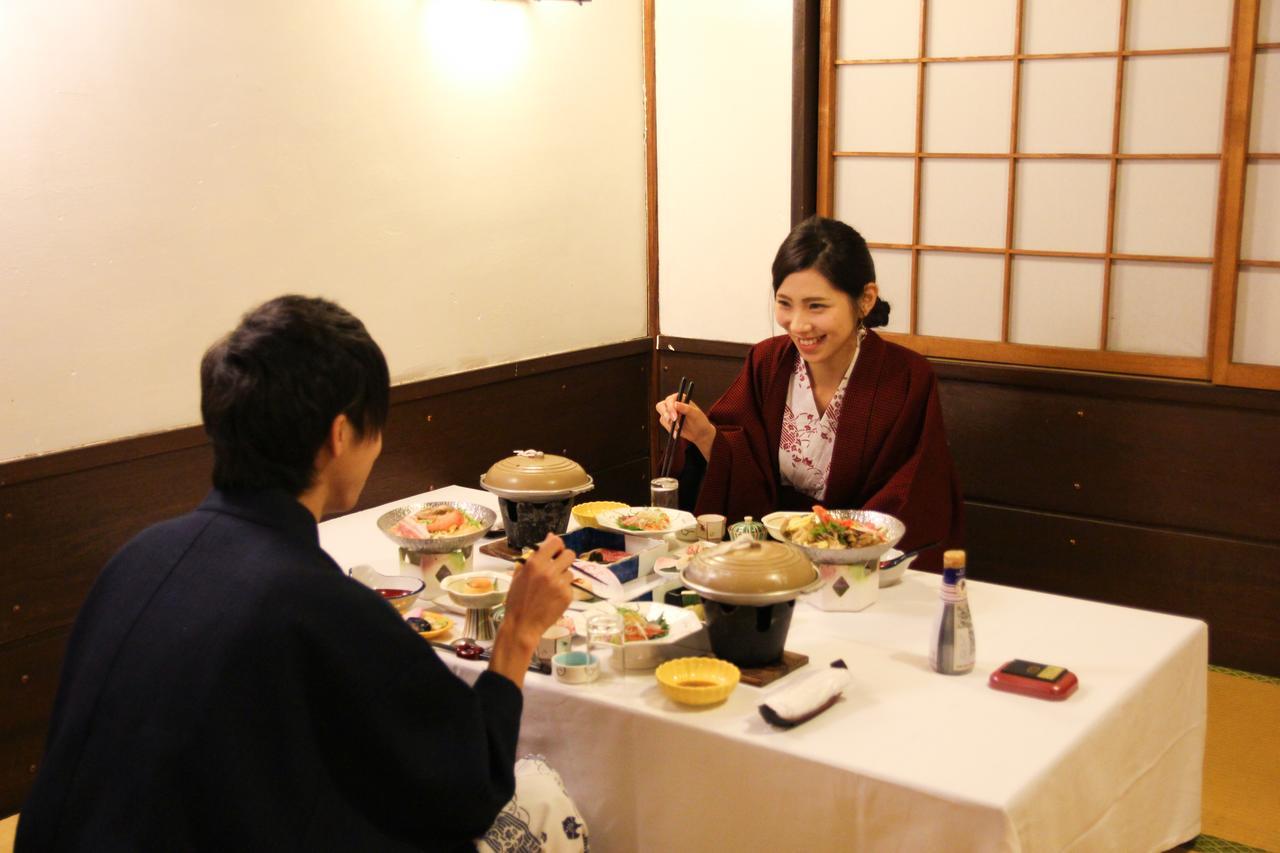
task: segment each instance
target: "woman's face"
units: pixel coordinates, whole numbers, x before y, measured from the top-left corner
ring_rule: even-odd
[[[789,335],[805,361],[811,364],[827,363],[841,367],[847,366],[857,348],[858,319],[865,311],[858,313],[852,298],[834,286],[818,271],[811,269],[792,273],[784,279],[775,294],[775,317],[777,322]],[[874,304],[876,288],[874,284],[868,284],[860,301]]]

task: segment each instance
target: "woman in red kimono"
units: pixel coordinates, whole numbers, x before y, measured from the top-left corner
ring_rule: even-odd
[[[927,361],[917,353],[885,341],[870,328],[887,324],[889,305],[879,299],[872,259],[864,240],[850,225],[814,216],[797,225],[779,248],[772,267],[776,320],[786,333],[753,346],[737,379],[708,412],[668,397],[656,406],[663,426],[669,431],[676,415],[684,414],[682,494],[697,493],[696,512],[725,514],[731,521],[750,515],[757,518],[777,509],[807,509],[816,502],[835,509],[863,508],[892,514],[906,522],[906,534],[898,547],[906,551],[933,545],[915,561],[916,568],[940,569],[942,549],[959,545],[962,532],[962,499],[945,437],[935,377]]]

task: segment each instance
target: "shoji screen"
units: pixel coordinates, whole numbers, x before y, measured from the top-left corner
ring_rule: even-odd
[[[1241,136],[1247,137],[1247,154],[1238,158],[1244,181],[1237,251],[1227,254],[1220,298],[1220,334],[1231,347],[1215,365],[1215,381],[1266,387],[1280,387],[1280,1],[1265,0],[1261,4],[1252,46],[1246,39],[1240,50],[1253,50],[1253,68],[1241,65],[1242,87],[1249,87],[1248,74],[1252,74],[1252,96],[1249,111],[1237,117]]]
[[[1235,359],[1280,363],[1280,224],[1280,163],[1273,158],[1280,126],[1280,54],[1266,45],[1276,21],[1275,0],[1159,0],[1026,0],[824,0],[818,210],[854,224],[872,244],[882,293],[894,306],[889,330],[928,355],[1208,379],[1225,355],[1214,320],[1223,224],[1235,213],[1218,214],[1230,192],[1246,185]],[[1238,110],[1236,76],[1251,70],[1256,50],[1256,105],[1271,95],[1268,109],[1255,105],[1247,179],[1227,184],[1223,156],[1234,143],[1227,118]]]

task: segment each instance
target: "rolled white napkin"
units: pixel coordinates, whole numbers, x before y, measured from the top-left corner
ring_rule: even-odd
[[[789,728],[810,720],[834,704],[851,681],[848,670],[842,659],[831,663],[831,668],[772,694],[768,702],[758,706],[762,717],[772,725]]]

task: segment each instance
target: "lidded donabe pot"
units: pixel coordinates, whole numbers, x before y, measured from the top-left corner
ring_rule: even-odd
[[[575,496],[593,489],[593,478],[577,463],[563,456],[547,454],[537,450],[516,450],[514,454],[494,463],[480,479],[481,486],[499,497],[511,500],[534,502],[556,500]]]
[[[743,538],[706,550],[699,551],[681,574],[683,583],[703,597],[727,604],[761,606],[786,601],[817,588],[821,583],[821,575],[806,555],[798,548],[779,542],[765,542]]]
[[[565,457],[534,450],[520,450],[494,464],[480,478],[481,486],[498,496],[509,548],[517,549],[536,546],[550,533],[562,534],[566,531],[575,497],[594,488],[593,479],[579,464]]]
[[[684,584],[702,595],[707,616],[708,639],[716,656],[747,668],[771,664],[781,659],[797,596],[821,587],[822,578],[812,562],[796,547],[778,542],[766,542],[743,538],[697,554],[681,574]]]

